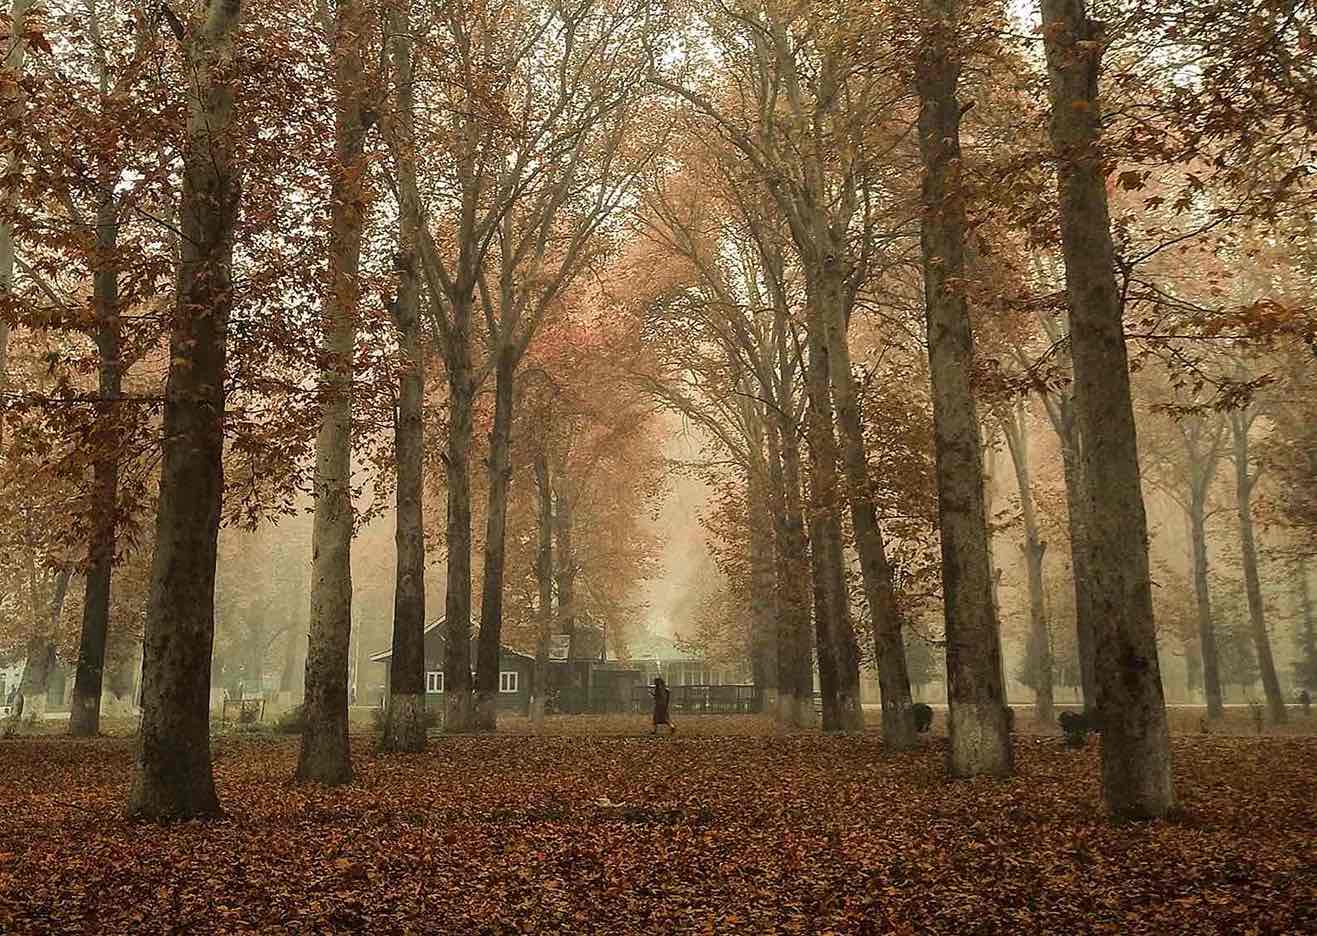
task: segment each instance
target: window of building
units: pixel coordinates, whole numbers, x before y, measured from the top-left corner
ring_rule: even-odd
[[[500,680],[499,691],[502,693],[517,693],[519,686],[519,673],[515,671],[505,671],[500,673]]]
[[[426,693],[444,693],[444,675],[442,671],[431,671],[426,673]]]

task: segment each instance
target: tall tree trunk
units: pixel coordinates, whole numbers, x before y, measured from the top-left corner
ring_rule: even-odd
[[[997,451],[991,441],[983,446],[983,498],[985,518],[995,516],[994,504],[996,496],[995,481],[995,464],[997,460]],[[1003,571],[995,561],[995,543],[990,529],[986,541],[988,565],[991,575],[990,593],[994,620],[1000,621],[1001,617],[1000,589]],[[1008,687],[1005,669],[1004,652],[998,658],[998,677],[1003,689],[1005,703],[1009,706]]]
[[[1205,508],[1204,504],[1195,496],[1191,501],[1189,510],[1193,567],[1193,575],[1197,614],[1200,657],[1203,669],[1203,686],[1206,699],[1208,719],[1219,719],[1224,716],[1222,688],[1219,673],[1219,656],[1210,600]]]
[[[316,442],[312,560],[312,581],[304,711],[305,721],[296,779],[335,786],[352,780],[348,726],[349,653],[351,641],[351,542],[353,534],[353,509],[351,499],[351,414],[353,366],[360,287],[358,278],[365,208],[364,175],[365,122],[363,118],[365,87],[362,52],[369,21],[361,0],[338,0],[333,35],[336,95],[335,128],[336,165],[331,185],[330,276],[331,294],[327,298],[324,319],[326,363],[321,375],[321,423]]]
[[[531,713],[532,724],[538,729],[543,725],[548,687],[548,656],[552,625],[553,575],[553,507],[552,482],[545,440],[540,440],[534,456],[534,468],[536,481],[538,546],[535,569],[537,584],[537,612],[538,632],[536,646],[533,699]]]
[[[750,475],[748,483],[747,514],[749,529],[749,556],[752,593],[750,597],[751,627],[749,647],[754,683],[760,693],[763,711],[778,713],[778,614],[776,603],[773,545],[773,521],[766,474],[766,464],[761,463]]]
[[[825,317],[832,396],[836,406],[852,525],[859,556],[866,600],[871,614],[881,695],[881,721],[884,744],[894,750],[908,750],[917,744],[901,619],[894,589],[893,576],[870,488],[867,453],[856,385],[851,367],[847,337],[847,320],[840,272],[834,270],[824,279],[823,313]]]
[[[1042,0],[1043,27],[1052,101],[1051,135],[1057,153],[1061,227],[1071,314],[1071,345],[1075,379],[1074,397],[1084,451],[1084,474],[1088,501],[1090,572],[1094,582],[1099,713],[1102,725],[1102,769],[1105,800],[1115,814],[1126,817],[1164,816],[1175,804],[1167,723],[1155,637],[1147,546],[1147,525],[1140,486],[1137,444],[1120,297],[1114,277],[1114,258],[1100,141],[1100,109],[1096,85],[1103,43],[1102,26],[1086,17],[1083,0]]]
[[[26,14],[36,0],[12,0],[10,7],[10,36],[5,39],[6,53],[3,60],[3,69],[12,76],[13,86],[17,93],[12,99],[12,116],[21,116],[23,109],[23,75],[28,44],[20,38],[24,33]],[[8,220],[17,199],[16,187],[7,185],[0,192],[0,295],[13,292],[15,280],[14,275],[16,262],[13,229]],[[0,317],[0,404],[7,404],[3,397],[9,390],[7,365],[10,336],[10,325],[7,318]],[[18,151],[11,149],[2,164],[5,179],[15,175],[21,170]],[[0,444],[3,444],[5,407],[0,405]]]
[[[573,521],[572,499],[563,479],[559,478],[554,485],[554,536],[557,554],[556,579],[558,602],[558,633],[569,636],[569,661],[574,665],[576,653],[575,629],[576,615],[575,581],[577,572],[573,538]]]
[[[111,586],[116,540],[118,473],[118,401],[121,395],[121,325],[118,294],[117,244],[118,222],[113,184],[103,184],[97,212],[97,258],[93,286],[99,362],[99,402],[95,441],[98,450],[93,466],[92,491],[93,510],[78,662],[70,718],[70,733],[75,736],[92,736],[98,733],[110,613]]]
[[[471,565],[472,531],[470,469],[475,388],[473,384],[469,342],[470,303],[468,298],[463,311],[454,305],[454,317],[457,323],[447,355],[450,397],[448,442],[446,456],[447,502],[447,584],[445,606],[445,647],[444,654],[445,726],[448,731],[469,731],[473,725],[472,684],[470,639],[471,619]]]
[[[297,685],[297,670],[305,666],[302,657],[302,648],[306,645],[307,635],[303,627],[290,623],[286,637],[279,687],[281,693],[292,693],[296,691]]]
[[[1251,420],[1246,411],[1235,411],[1230,414],[1236,478],[1237,508],[1244,575],[1253,642],[1272,724],[1283,724],[1287,719],[1286,709],[1279,682],[1265,619],[1251,509],[1251,496],[1255,479],[1250,470],[1250,456],[1249,435]]]
[[[512,471],[511,450],[514,386],[517,358],[514,347],[504,346],[498,350],[495,365],[495,412],[490,438],[489,473],[490,484],[488,501],[480,630],[478,645],[476,698],[476,726],[484,731],[496,730],[500,671],[500,652],[506,545],[506,522]]]
[[[98,733],[106,659],[112,576],[116,541],[119,425],[117,404],[121,394],[121,327],[118,292],[118,215],[114,189],[122,167],[103,154],[100,172],[96,218],[96,249],[93,278],[93,308],[97,323],[96,339],[99,362],[99,398],[93,442],[96,448],[91,491],[92,511],[79,652],[70,715],[70,735],[92,736]],[[103,49],[96,56],[102,109],[108,104],[111,78]],[[100,12],[94,2],[87,6],[92,39],[99,43],[101,32]]]
[[[154,556],[144,642],[141,721],[136,764],[126,812],[132,818],[166,821],[217,815],[220,811],[213,780],[209,733],[209,695],[214,626],[214,587],[217,541],[223,493],[222,468],[226,371],[226,330],[232,302],[233,235],[239,212],[240,180],[234,157],[234,110],[235,40],[242,0],[213,0],[190,24],[185,43],[189,68],[189,116],[180,207],[180,260],[164,412],[163,451]]]
[[[1088,540],[1082,465],[1082,445],[1074,420],[1073,405],[1068,397],[1059,403],[1061,421],[1056,427],[1061,444],[1065,491],[1069,524],[1070,554],[1075,606],[1077,646],[1085,714],[1096,718],[1095,625],[1091,575],[1088,569]]]
[[[955,93],[961,66],[957,43],[957,15],[954,0],[925,0],[917,79],[920,95],[919,138],[924,169],[922,246],[939,499],[947,657],[950,744],[949,771],[953,776],[1006,775],[1014,769],[1002,673],[1000,639],[994,608],[984,499],[981,436],[972,388],[973,340],[963,289],[965,210],[960,180],[959,105]]]
[[[1041,539],[1032,495],[1028,429],[1022,397],[1015,412],[1002,416],[1002,426],[1007,439],[1016,477],[1025,537],[1022,549],[1026,562],[1030,610],[1030,638],[1026,660],[1034,682],[1036,719],[1043,724],[1050,724],[1054,718],[1053,667],[1050,630],[1045,607],[1042,566],[1046,545]]]
[[[839,511],[842,507],[837,470],[839,453],[834,432],[829,383],[829,361],[824,327],[816,294],[810,297],[811,317],[808,339],[808,436],[811,467],[810,496],[808,511],[819,675],[825,731],[851,731],[863,728],[863,716],[859,698],[858,650],[850,619]]]
[[[393,315],[403,362],[395,427],[395,453],[397,488],[395,596],[388,706],[380,747],[390,751],[421,752],[426,746],[424,631],[426,608],[424,575],[425,555],[423,512],[423,444],[424,362],[419,319],[420,291],[418,242],[421,220],[418,206],[409,195],[417,189],[413,133],[414,94],[409,9],[399,6],[389,11],[389,40],[396,107],[405,143],[399,150],[398,169],[403,202],[399,218],[398,293]]]
[[[1297,641],[1299,652],[1296,681],[1302,689],[1312,690],[1317,689],[1317,614],[1314,610],[1314,604],[1311,596],[1306,559],[1300,559],[1297,570],[1298,604],[1300,619],[1300,627]]]
[[[778,664],[779,720],[787,726],[807,727],[813,724],[812,695],[812,649],[810,637],[810,567],[800,484],[800,454],[794,422],[785,412],[779,411],[769,430],[769,463],[771,502],[774,522],[775,600],[778,616]]]

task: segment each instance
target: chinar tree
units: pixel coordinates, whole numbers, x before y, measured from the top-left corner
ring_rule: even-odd
[[[188,111],[179,212],[181,238],[164,415],[164,443],[154,557],[144,639],[141,728],[127,814],[135,819],[170,820],[209,816],[220,812],[212,774],[209,732],[209,693],[214,620],[215,563],[222,501],[227,324],[232,302],[233,239],[238,216],[240,173],[234,142],[236,37],[242,6],[241,0],[207,0],[188,20],[180,36],[188,74]]]
[[[806,420],[810,466],[807,508],[819,670],[825,730],[853,730],[861,727],[857,644],[850,619],[840,509],[848,505],[865,593],[876,635],[884,740],[896,749],[914,742],[909,684],[891,566],[869,479],[868,456],[848,338],[851,317],[879,254],[879,153],[885,152],[895,132],[885,121],[894,92],[881,51],[891,47],[871,7],[860,5],[782,7],[773,3],[753,3],[734,10],[720,8],[706,15],[710,39],[746,107],[740,111],[720,103],[720,95],[671,78],[655,64],[649,79],[684,100],[739,151],[780,212],[805,284]],[[870,33],[859,38],[852,33],[863,25]]]
[[[950,739],[949,772],[954,776],[1010,773],[1013,767],[995,603],[993,599],[985,505],[982,447],[976,404],[970,382],[973,371],[973,339],[963,287],[966,214],[959,178],[961,106],[955,93],[961,67],[957,33],[958,17],[955,0],[925,0],[915,80],[920,94],[919,138],[924,169],[922,247],[939,500]]]
[[[330,785],[348,782],[352,777],[348,732],[348,683],[352,593],[351,554],[354,519],[351,491],[351,407],[353,362],[360,291],[359,274],[365,206],[363,179],[367,105],[363,55],[369,21],[361,0],[338,0],[333,22],[326,22],[335,64],[335,164],[333,169],[329,247],[329,290],[323,313],[325,363],[321,377],[320,425],[315,447],[315,506],[313,532],[310,631],[306,667],[305,720],[296,778]]]
[[[1163,816],[1175,806],[1167,722],[1154,627],[1146,516],[1140,484],[1138,454],[1121,299],[1115,278],[1115,260],[1101,147],[1101,114],[1097,86],[1104,40],[1102,25],[1088,17],[1083,0],[1042,0],[1044,41],[1051,96],[1051,136],[1056,154],[1062,241],[1070,314],[1075,406],[1082,439],[1090,574],[1095,578],[1097,707],[1102,726],[1102,770],[1104,798],[1114,814],[1135,819]]]

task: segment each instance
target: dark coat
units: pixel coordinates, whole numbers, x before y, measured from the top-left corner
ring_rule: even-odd
[[[653,721],[656,726],[670,724],[669,717],[669,709],[670,693],[665,684],[660,683],[655,685],[653,689],[654,703]]]

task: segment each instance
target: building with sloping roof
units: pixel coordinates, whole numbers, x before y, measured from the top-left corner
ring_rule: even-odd
[[[524,714],[528,713],[533,688],[534,656],[506,646],[500,646],[499,709]],[[424,632],[424,651],[427,706],[439,707],[445,695],[444,668],[446,641],[443,631],[444,617],[426,625]],[[370,663],[382,665],[383,673],[379,683],[382,687],[382,702],[390,695],[389,673],[392,650],[388,649],[371,654]],[[470,658],[474,667],[478,652],[478,638],[471,639]]]

